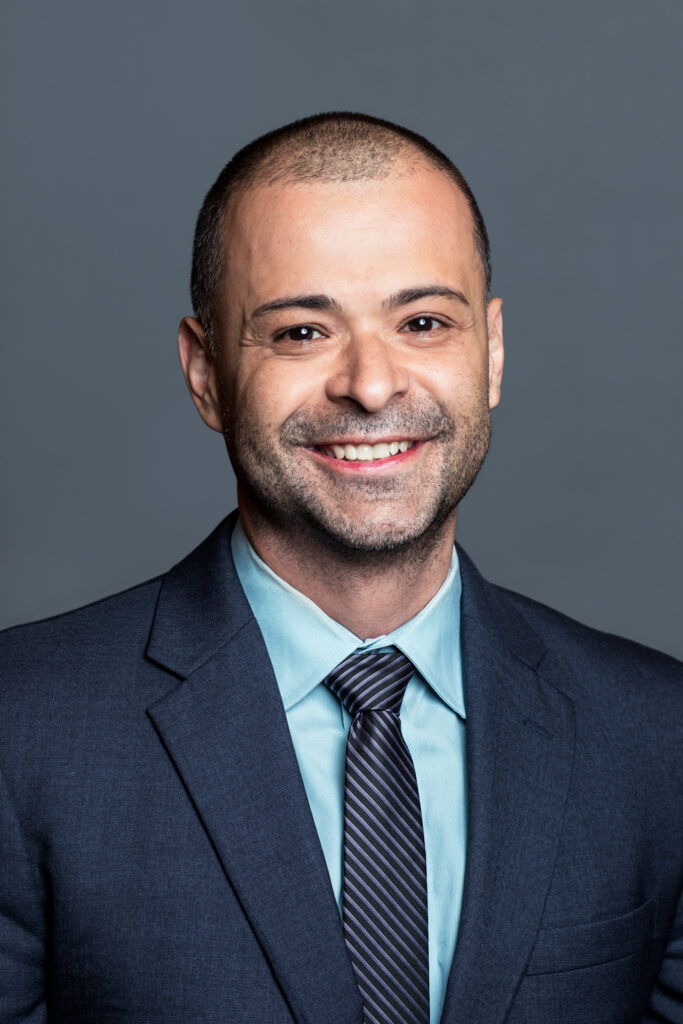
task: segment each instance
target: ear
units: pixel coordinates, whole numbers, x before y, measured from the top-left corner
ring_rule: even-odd
[[[201,417],[209,427],[221,433],[223,432],[220,401],[214,361],[211,354],[208,340],[203,329],[194,317],[185,317],[180,321],[178,339],[178,349],[181,366],[193,401]]]
[[[489,375],[489,408],[493,408],[498,405],[500,400],[504,358],[503,333],[502,299],[494,298],[489,301],[487,309],[488,353]]]

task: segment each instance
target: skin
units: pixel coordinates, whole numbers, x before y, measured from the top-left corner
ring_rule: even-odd
[[[457,505],[476,475],[488,447],[491,409],[499,403],[503,363],[502,300],[486,301],[483,268],[473,240],[471,216],[465,199],[448,177],[422,161],[397,163],[386,178],[343,182],[285,182],[248,189],[233,204],[226,219],[226,274],[218,295],[213,354],[199,322],[184,317],[179,330],[179,357],[193,401],[206,424],[223,434],[238,481],[238,501],[242,524],[257,553],[275,572],[362,639],[384,635],[413,616],[434,596],[448,573],[455,533]],[[321,450],[326,444],[415,440],[407,453],[375,462],[340,462]],[[293,298],[284,308],[261,310],[262,306]],[[435,288],[452,294],[414,294]]]

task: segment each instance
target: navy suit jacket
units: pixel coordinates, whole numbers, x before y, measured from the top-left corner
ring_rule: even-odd
[[[362,1004],[344,944],[340,918],[293,749],[282,703],[263,641],[231,562],[228,518],[196,551],[162,577],[75,612],[3,633],[0,646],[0,1022],[133,1022],[137,1024],[362,1024]],[[443,1024],[624,1024],[645,1021],[683,1022],[683,684],[679,662],[633,643],[593,631],[531,601],[485,582],[460,549],[463,590],[461,635],[467,719],[468,838],[462,917],[443,1010]]]

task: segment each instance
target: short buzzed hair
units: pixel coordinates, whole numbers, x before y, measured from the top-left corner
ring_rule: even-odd
[[[450,177],[466,199],[472,216],[474,241],[481,260],[488,297],[491,279],[491,261],[488,234],[476,200],[463,175],[448,157],[424,137],[399,125],[365,114],[346,112],[329,112],[315,115],[293,122],[259,137],[238,151],[223,169],[207,193],[198,216],[194,238],[191,280],[191,295],[195,316],[203,328],[212,347],[216,292],[225,271],[225,258],[222,236],[226,210],[233,196],[253,186],[274,184],[280,181],[346,181],[388,177],[399,159],[423,158]]]

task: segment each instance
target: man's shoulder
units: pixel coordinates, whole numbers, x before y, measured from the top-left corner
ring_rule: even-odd
[[[139,656],[146,644],[163,574],[119,592],[70,611],[0,631],[0,693],[10,688],[14,680],[31,681],[34,689],[43,677],[53,680],[58,676],[77,678],[101,664],[120,665],[127,660]]]
[[[134,691],[138,696],[160,682],[151,673],[153,658],[146,658],[160,604],[166,595],[166,605],[174,607],[183,629],[167,637],[169,644],[182,646],[183,642],[201,637],[211,615],[220,615],[223,607],[217,600],[218,581],[231,571],[227,540],[235,517],[227,517],[188,554],[165,572],[120,592],[58,615],[10,628],[0,632],[0,703],[24,708],[32,700],[47,707],[65,707],[71,702],[82,705],[91,699],[124,700]]]
[[[570,671],[577,690],[582,691],[584,682],[591,690],[598,675],[603,687],[608,689],[611,683],[622,692],[631,685],[641,688],[650,684],[671,692],[679,702],[683,701],[683,663],[671,655],[622,636],[603,631],[588,625],[538,601],[510,589],[493,584],[488,584],[499,603],[512,608],[535,634],[546,649],[546,659],[556,663],[564,663]]]

